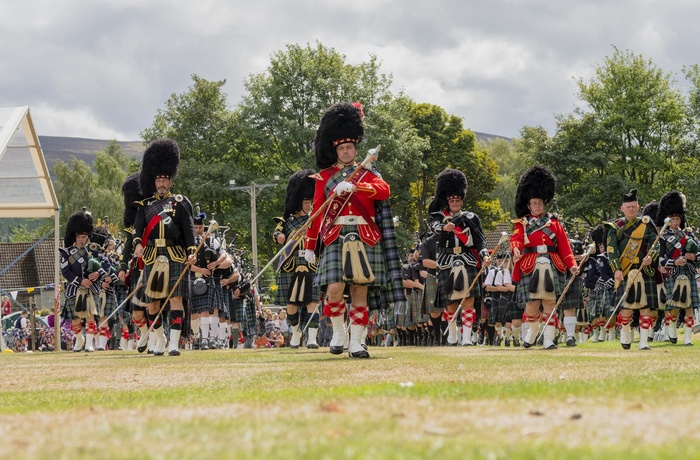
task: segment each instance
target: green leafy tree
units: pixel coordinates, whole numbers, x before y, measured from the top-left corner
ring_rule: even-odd
[[[547,165],[557,177],[557,207],[566,215],[573,219],[580,219],[591,225],[617,215],[620,194],[632,188],[638,188],[642,204],[661,197],[664,192],[675,186],[679,161],[683,156],[688,130],[684,101],[672,77],[641,56],[615,49],[613,55],[596,68],[596,76],[589,81],[578,80],[579,96],[588,109],[577,109],[571,114],[557,116],[556,134],[550,139],[541,128],[524,128],[518,147],[519,152],[530,161]]]

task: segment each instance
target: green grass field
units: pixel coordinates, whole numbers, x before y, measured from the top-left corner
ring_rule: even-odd
[[[0,458],[273,458],[432,458],[543,459],[595,458],[700,458],[700,348],[653,342],[652,351],[624,350],[615,341],[552,351],[481,347],[415,348],[371,348],[372,360],[352,360],[320,350],[230,350],[186,351],[178,358],[148,356],[129,352],[3,354],[0,399]]]

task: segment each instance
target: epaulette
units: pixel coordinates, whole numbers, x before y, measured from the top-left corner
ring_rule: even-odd
[[[279,224],[282,224],[286,222],[284,218],[282,217],[275,217],[274,216],[273,221]]]
[[[522,223],[524,226],[527,222],[527,218],[524,216],[525,217],[514,219],[512,219],[511,223],[516,224],[518,223]]]

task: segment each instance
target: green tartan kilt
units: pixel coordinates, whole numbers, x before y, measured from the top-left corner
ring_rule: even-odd
[[[533,293],[529,292],[529,285],[536,271],[534,268],[530,274],[522,273],[522,277],[518,284],[517,290],[519,294],[519,300],[526,303],[536,301],[542,299],[535,298]],[[567,281],[565,272],[560,272],[552,265],[552,275],[556,298],[558,298],[562,293]]]
[[[323,290],[329,284],[341,282],[346,283],[343,279],[342,254],[343,238],[350,233],[358,233],[358,225],[343,225],[338,238],[329,246],[324,247],[321,253],[317,271],[313,285]],[[373,247],[363,243],[367,255],[368,263],[375,277],[374,281],[363,286],[371,286],[382,287],[387,284],[388,279],[380,241]]]
[[[112,314],[115,310],[118,305],[116,295],[114,291],[103,290],[105,297],[105,301],[106,299],[104,310],[101,316],[106,317]],[[98,296],[96,305],[99,314],[101,306],[101,297]]]
[[[424,314],[437,311],[442,311],[442,309],[437,301],[438,286],[438,282],[436,277],[428,273],[425,283],[424,296],[423,295],[424,303],[423,301],[424,308],[422,311]]]
[[[561,304],[563,310],[567,310],[574,309],[576,310],[584,308],[583,291],[584,284],[583,280],[581,276],[576,276],[574,280],[565,295],[563,300]],[[570,276],[567,281],[571,279]]]
[[[642,272],[640,276],[643,278],[644,286],[647,300],[647,304],[645,308],[648,308],[653,310],[658,309],[658,300],[656,280],[654,275],[649,276]],[[620,284],[614,295],[613,304],[617,305],[625,291],[626,282],[629,280],[625,276],[625,282]],[[625,309],[625,301],[620,305],[620,309]]]
[[[189,303],[192,313],[197,314],[201,314],[207,312],[213,315],[214,309],[217,305],[217,295],[213,279],[212,277],[204,277],[207,287],[207,289],[205,293],[201,295],[197,295],[193,292],[192,287],[195,277],[191,272],[189,275],[189,283],[190,287],[189,292]]]
[[[61,320],[66,319],[71,320],[80,319],[77,314],[75,310],[75,303],[76,297],[66,299],[61,312]],[[93,295],[96,305],[99,300],[93,293]]]
[[[180,263],[168,258],[169,262],[169,269],[168,292],[169,294],[170,292],[180,276],[185,267],[185,263]],[[187,283],[181,281],[173,293],[171,297],[185,297],[187,294]],[[145,288],[151,272],[153,268],[153,264],[144,266],[144,272],[143,281],[144,285],[141,289]],[[153,299],[144,293],[143,297],[145,302],[149,303],[157,301],[163,301],[166,299]],[[167,251],[163,254],[161,254],[161,250],[168,248],[158,248],[158,255],[167,255]]]
[[[613,289],[604,289],[602,290],[593,290],[589,291],[589,302],[588,304],[589,318],[603,317],[607,318],[611,316],[613,309]]]
[[[678,276],[685,275],[689,278],[690,292],[690,308],[696,309],[700,307],[700,299],[694,274],[690,273],[690,270],[684,267],[674,267],[666,278],[665,280],[666,294],[667,301],[665,307],[666,311],[679,307],[673,305],[669,305],[674,291],[674,289]]]
[[[215,277],[214,281],[216,297],[215,305],[218,306],[219,312],[219,318],[222,318],[226,320],[230,320],[230,296],[228,290],[224,290],[220,283],[220,278]]]
[[[289,304],[289,297],[295,272],[294,271],[286,272],[284,270],[280,270],[277,282],[277,288],[273,304],[281,306],[285,306]],[[311,286],[306,287],[311,289],[311,296],[312,302],[317,302],[320,298],[318,286],[314,283],[311,283]],[[303,257],[296,256],[296,263],[295,268],[301,265],[309,267],[307,262]],[[313,274],[314,270],[309,269]]]
[[[229,295],[231,296],[230,312],[231,316],[231,321],[235,323],[244,323],[246,320],[246,315],[244,301],[243,297],[237,299],[233,298],[233,293],[229,291]]]

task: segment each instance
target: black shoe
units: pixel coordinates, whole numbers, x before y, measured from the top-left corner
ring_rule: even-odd
[[[298,349],[299,347],[299,345],[290,345],[289,348],[294,349]]]
[[[338,355],[343,353],[343,346],[330,346],[329,350],[331,354]]]
[[[458,344],[458,342],[453,343],[447,342],[446,345],[449,346],[457,346]]]
[[[177,349],[172,349],[174,350],[170,350],[168,353],[169,356],[180,356],[181,354],[179,350]]]
[[[532,347],[534,345],[525,341],[524,340],[522,344],[523,348],[524,348],[528,349]]]
[[[210,348],[208,339],[202,339],[200,345],[200,350],[207,350]]]
[[[543,349],[548,350],[553,350],[558,349],[558,348],[557,344],[553,343],[551,345]]]
[[[311,343],[313,344],[307,344],[307,349],[319,349],[319,345],[317,344]]]
[[[137,347],[137,351],[140,353],[142,353],[147,350],[147,344],[140,346]]]
[[[369,353],[365,350],[361,350],[363,351],[353,352],[349,352],[349,357],[352,358],[370,358],[370,357]]]
[[[569,337],[566,342],[566,346],[569,347],[575,347],[577,346],[576,339],[573,337]]]
[[[648,346],[642,346],[644,347],[639,347],[639,350],[650,350],[652,349]]]
[[[622,348],[626,350],[629,350],[631,348],[631,344],[627,344],[621,343]]]
[[[154,351],[153,354],[155,356],[163,356],[164,354],[164,352],[162,351]]]
[[[513,340],[513,346],[516,347],[520,347],[520,345],[521,345],[519,340],[515,338]]]
[[[510,347],[511,343],[510,339],[509,338],[505,338],[504,342],[504,346],[506,347]]]
[[[686,346],[691,346],[695,345],[691,342],[683,344]]]
[[[677,337],[675,338],[670,338],[669,336],[669,340],[672,344],[676,344],[677,342]]]

